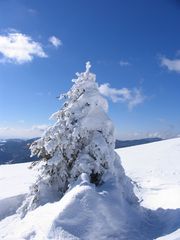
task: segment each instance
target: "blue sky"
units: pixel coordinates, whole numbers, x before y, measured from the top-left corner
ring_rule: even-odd
[[[59,94],[67,91],[72,84],[71,80],[77,71],[83,71],[85,67],[85,62],[91,60],[92,70],[96,74],[102,93],[109,99],[109,114],[115,124],[119,138],[136,138],[154,136],[168,137],[180,134],[180,110],[179,106],[180,100],[180,34],[179,30],[180,18],[180,0],[153,0],[149,1],[139,0],[57,0],[33,0],[29,1],[19,0],[1,0],[0,5],[0,14],[1,18],[0,25],[0,138],[7,137],[31,137],[40,133],[48,125],[53,123],[47,119],[62,105],[56,98]]]

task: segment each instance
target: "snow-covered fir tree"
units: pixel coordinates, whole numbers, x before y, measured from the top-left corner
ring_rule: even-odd
[[[125,175],[118,156],[114,150],[115,145],[114,130],[113,124],[107,115],[108,105],[107,101],[103,98],[99,92],[95,74],[90,72],[91,64],[87,62],[86,67],[86,71],[82,73],[77,73],[77,78],[72,80],[74,84],[70,90],[62,96],[66,100],[60,110],[53,114],[51,118],[56,120],[55,124],[47,129],[42,137],[31,145],[32,156],[36,155],[42,160],[39,169],[39,175],[36,182],[31,188],[31,192],[21,208],[25,213],[28,209],[32,209],[49,201],[54,201],[60,199],[63,195],[83,172],[89,177],[90,182],[95,184],[96,186],[101,185],[105,181],[112,176],[116,176],[119,180],[122,192],[129,201],[135,201],[137,200],[132,190],[132,186],[129,180]],[[130,189],[129,193],[123,189],[128,186]]]

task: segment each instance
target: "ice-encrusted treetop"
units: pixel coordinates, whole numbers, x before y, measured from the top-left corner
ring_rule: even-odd
[[[78,79],[74,79],[71,81],[76,82],[77,80],[81,81],[82,80],[89,80],[96,81],[96,75],[90,72],[91,67],[91,63],[89,62],[90,61],[86,62],[86,71],[81,73],[77,72],[76,75],[78,78]]]

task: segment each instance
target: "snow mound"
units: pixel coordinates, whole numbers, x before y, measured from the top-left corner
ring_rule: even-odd
[[[180,218],[180,210],[178,213],[174,210],[165,211],[161,209],[155,212],[140,208],[138,204],[129,203],[122,198],[122,188],[118,187],[115,182],[109,181],[100,187],[95,187],[95,185],[90,183],[87,175],[82,173],[76,182],[60,201],[49,203],[39,207],[32,211],[29,211],[25,217],[21,219],[19,215],[17,214],[4,218],[0,223],[0,239],[11,240],[21,240],[25,239],[32,240],[59,240],[57,239],[66,240],[89,240],[94,239],[103,240],[107,239],[112,240],[116,239],[119,240],[151,240],[163,235],[162,233],[168,233],[177,229],[177,223],[168,221]]]
[[[138,206],[129,204],[123,199],[118,188],[113,181],[105,184],[101,190],[101,188],[97,189],[94,185],[90,183],[86,174],[81,174],[75,185],[72,188],[60,201],[53,203],[48,203],[32,211],[28,212],[24,219],[20,219],[19,214],[8,217],[1,221],[0,228],[0,238],[8,240],[25,239],[35,239],[39,240],[48,239],[101,239],[129,239],[138,240],[151,239],[146,236],[146,229],[140,214]],[[139,230],[141,227],[141,233]]]

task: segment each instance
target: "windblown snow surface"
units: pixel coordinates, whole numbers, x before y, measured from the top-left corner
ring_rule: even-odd
[[[0,239],[7,240],[47,240],[45,239],[75,240],[79,239],[86,240],[102,239],[135,240],[151,240],[155,239],[162,240],[167,239],[176,240],[180,239],[180,142],[180,138],[116,150],[121,157],[122,163],[126,173],[134,181],[134,190],[140,201],[141,206],[125,201],[121,197],[122,188],[116,184],[113,180],[107,182],[100,187],[96,187],[90,183],[86,174],[82,174],[76,182],[61,200],[52,203],[48,203],[30,212],[22,219],[16,211],[22,203],[26,196],[29,186],[33,183],[37,173],[36,169],[32,170],[28,169],[29,164],[0,165]]]

